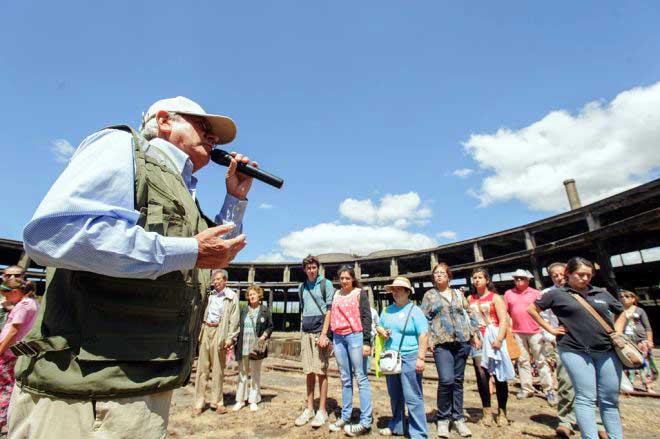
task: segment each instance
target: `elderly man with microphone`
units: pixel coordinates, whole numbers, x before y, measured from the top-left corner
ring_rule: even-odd
[[[239,153],[231,153],[225,178],[227,194],[215,224],[202,213],[196,199],[197,180],[193,174],[208,164],[214,144],[227,144],[235,138],[236,127],[229,117],[207,114],[199,104],[181,96],[155,102],[144,115],[139,132],[127,126],[110,127],[93,134],[83,141],[24,229],[25,249],[30,258],[48,267],[46,293],[33,330],[11,350],[18,355],[15,390],[10,405],[9,433],[12,438],[66,437],[71,438],[108,437],[163,438],[166,433],[172,391],[188,382],[197,345],[205,295],[210,283],[208,268],[225,268],[246,244],[241,224],[253,178],[237,171],[237,167],[255,170],[258,165]]]

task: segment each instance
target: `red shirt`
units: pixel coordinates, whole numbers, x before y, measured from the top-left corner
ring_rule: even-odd
[[[470,295],[468,298],[469,303],[472,310],[472,314],[477,318],[482,335],[484,335],[486,327],[489,323],[496,327],[499,327],[499,318],[498,318],[494,303],[494,297],[495,293],[489,292],[482,297],[476,294]]]

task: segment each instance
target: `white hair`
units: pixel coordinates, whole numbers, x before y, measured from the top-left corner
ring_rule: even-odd
[[[150,140],[158,137],[158,124],[156,114],[151,118],[141,127],[140,132],[145,138],[145,139]],[[178,119],[181,117],[177,113],[173,112],[168,112],[169,118],[174,119]]]
[[[223,278],[226,280],[228,280],[228,274],[227,270],[221,269],[216,269],[212,271],[211,275],[211,279],[212,279],[216,276],[215,275],[219,273],[222,274]]]

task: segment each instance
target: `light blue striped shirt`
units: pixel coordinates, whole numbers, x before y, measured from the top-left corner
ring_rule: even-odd
[[[137,225],[140,213],[134,209],[134,160],[131,134],[121,130],[107,129],[91,135],[80,144],[67,167],[53,185],[24,230],[24,247],[29,257],[41,265],[93,272],[114,277],[141,278],[155,278],[171,271],[190,269],[196,264],[198,248],[196,238],[167,237],[148,231]],[[197,180],[192,173],[192,163],[184,152],[163,139],[152,139],[151,144],[167,155],[180,173],[192,196],[195,197]],[[242,222],[247,202],[227,194],[223,205],[215,220],[217,224],[232,222],[237,226],[228,238],[242,233]]]

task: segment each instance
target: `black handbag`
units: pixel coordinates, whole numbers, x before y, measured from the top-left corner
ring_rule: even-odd
[[[249,355],[250,360],[261,360],[267,357],[267,348],[268,342],[265,340],[258,339],[256,345],[251,348]]]

